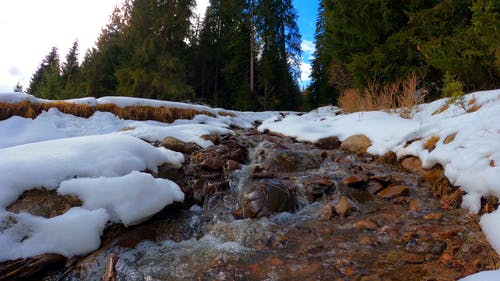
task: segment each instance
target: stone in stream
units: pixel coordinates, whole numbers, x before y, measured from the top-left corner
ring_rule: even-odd
[[[368,147],[371,146],[371,141],[367,136],[360,134],[358,135],[354,135],[349,137],[342,142],[341,147],[343,149],[351,152],[358,153],[366,152]]]
[[[254,191],[244,194],[241,204],[243,217],[246,218],[250,218],[267,217],[278,212],[291,211],[296,207],[296,202],[294,194],[289,188],[289,187],[279,180],[264,180],[258,184]]]

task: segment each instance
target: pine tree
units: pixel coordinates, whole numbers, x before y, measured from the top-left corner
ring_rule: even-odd
[[[61,76],[63,84],[64,92],[63,94],[65,98],[69,98],[78,97],[83,94],[82,90],[80,86],[81,80],[80,68],[78,60],[78,42],[79,41],[75,40],[66,57],[66,61],[62,63],[61,72]]]
[[[62,99],[62,93],[63,85],[60,72],[60,62],[58,53],[56,47],[53,47],[49,54],[45,57],[40,66],[31,79],[29,87],[27,92],[38,97],[49,99]]]

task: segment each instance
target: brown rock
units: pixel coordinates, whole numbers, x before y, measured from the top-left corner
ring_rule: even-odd
[[[409,186],[397,185],[395,186],[391,186],[384,189],[378,192],[376,195],[383,198],[392,198],[400,196],[408,196],[409,194]]]
[[[439,212],[435,212],[437,213],[432,213],[428,214],[425,216],[424,217],[425,220],[438,220],[442,218],[443,214]]]
[[[175,151],[180,152],[186,154],[190,154],[199,149],[200,147],[194,143],[187,143],[177,139],[173,137],[165,137],[162,141],[161,145],[166,148]]]
[[[330,138],[326,138],[319,140],[316,144],[316,146],[322,149],[329,150],[337,149],[339,148],[341,144],[340,140],[336,137],[328,137]]]
[[[6,209],[11,212],[16,213],[26,212],[36,216],[41,216],[47,218],[55,217],[64,213],[71,208],[77,206],[81,206],[82,202],[77,197],[70,195],[60,195],[54,190],[48,190],[43,188],[41,189],[35,189],[26,191],[13,203],[9,205]]]
[[[368,182],[366,190],[372,194],[375,194],[381,190],[384,189],[385,186],[381,183],[380,182],[375,180],[372,180]]]
[[[224,171],[227,172],[231,172],[237,170],[239,167],[239,163],[235,161],[230,159],[231,160],[227,160],[225,165],[224,166]]]
[[[417,157],[412,156],[407,158],[406,158],[401,162],[402,167],[408,171],[416,173],[420,173],[419,174],[423,172],[422,164],[421,160]]]
[[[347,197],[343,196],[342,196],[339,201],[335,207],[335,211],[338,215],[343,216],[348,216],[351,212],[353,210],[353,206],[352,204]]]
[[[354,174],[346,177],[341,180],[341,183],[347,186],[351,187],[358,188],[362,186],[368,181],[368,177],[365,175],[358,174]]]
[[[333,213],[333,209],[331,205],[330,204],[326,204],[321,211],[320,216],[320,220],[328,220],[332,217]]]
[[[255,218],[269,216],[277,212],[290,211],[294,209],[296,205],[296,201],[294,196],[289,187],[280,181],[272,180],[264,181],[259,183],[255,190],[244,195],[241,203],[242,209],[243,217],[248,218]]]
[[[223,159],[222,159],[218,157],[211,157],[204,159],[201,163],[200,167],[204,170],[213,170],[215,171],[222,170],[224,163]]]
[[[357,135],[354,135],[349,137],[342,142],[341,147],[342,149],[350,151],[355,153],[359,153],[366,152],[367,148],[372,145],[371,144],[371,140],[366,136],[361,134]]]
[[[415,199],[411,199],[413,200],[410,200],[409,205],[410,210],[415,211],[419,211],[420,207],[420,205]]]
[[[368,219],[364,219],[356,222],[354,224],[357,230],[374,230],[377,228],[377,224],[372,220]]]
[[[210,134],[202,135],[201,137],[202,139],[210,141],[215,144],[216,143],[218,139],[218,135],[214,133]]]
[[[425,260],[425,256],[417,254],[408,253],[404,255],[402,257],[405,262],[411,264],[420,264],[424,262]]]

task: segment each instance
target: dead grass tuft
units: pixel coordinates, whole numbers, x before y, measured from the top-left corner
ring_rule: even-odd
[[[173,108],[168,107],[132,106],[121,108],[114,104],[100,104],[93,106],[86,104],[78,104],[61,101],[57,101],[44,103],[34,103],[27,101],[11,104],[7,103],[0,103],[0,120],[4,120],[13,116],[19,116],[27,118],[35,118],[44,111],[55,108],[64,113],[80,117],[88,118],[97,111],[108,112],[112,113],[123,119],[143,121],[148,120],[153,120],[161,122],[170,123],[178,119],[191,119],[195,116],[201,114],[213,116],[211,112],[191,109]]]
[[[444,139],[443,144],[448,144],[454,141],[457,134],[458,133],[454,133],[449,135]]]
[[[400,109],[400,116],[404,118],[411,118],[413,112],[414,106],[423,102],[426,92],[417,90],[418,80],[417,76],[413,74],[403,81],[398,81],[394,83],[382,86],[377,80],[370,82],[364,90],[352,89],[348,89],[344,90],[338,100],[338,104],[344,111],[349,113],[361,111],[381,110],[390,111],[394,111],[398,106]]]
[[[440,137],[435,135],[433,136],[432,136],[426,140],[423,146],[423,148],[431,152],[435,149],[436,145],[436,144],[440,139]]]

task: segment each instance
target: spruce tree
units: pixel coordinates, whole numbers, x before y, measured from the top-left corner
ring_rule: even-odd
[[[61,72],[61,76],[63,84],[64,92],[63,94],[65,98],[80,97],[83,93],[80,87],[81,79],[79,62],[78,61],[78,42],[79,41],[75,40],[66,57],[66,61],[62,63]]]
[[[45,57],[40,66],[31,79],[29,87],[27,92],[35,96],[47,99],[59,99],[63,98],[62,95],[63,85],[60,72],[60,62],[58,53],[56,47],[53,47],[47,56]]]

